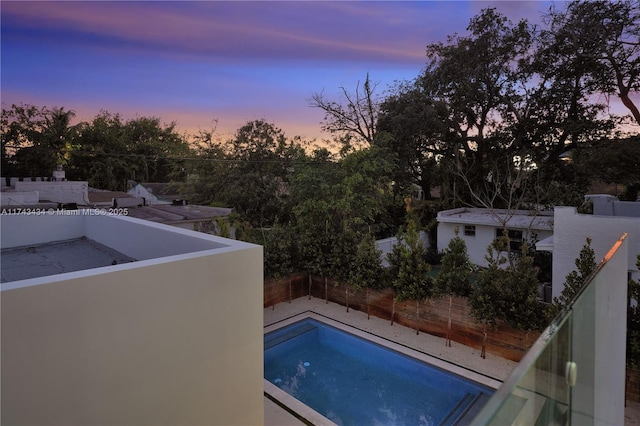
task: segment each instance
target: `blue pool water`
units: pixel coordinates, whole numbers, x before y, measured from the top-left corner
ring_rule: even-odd
[[[312,319],[306,319],[265,335],[264,342],[265,378],[278,387],[339,425],[447,425],[468,424],[494,390],[353,335]]]

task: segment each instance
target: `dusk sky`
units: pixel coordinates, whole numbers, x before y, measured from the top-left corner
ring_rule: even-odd
[[[39,2],[2,0],[1,5],[1,81],[2,107],[7,108],[16,102],[76,111],[76,120],[91,120],[102,110],[121,114],[124,119],[156,116],[166,123],[176,121],[178,130],[194,134],[200,129],[211,129],[217,119],[217,133],[225,138],[249,120],[263,118],[283,129],[288,136],[324,139],[330,136],[321,132],[322,111],[308,106],[312,93],[323,91],[327,97],[338,99],[340,86],[352,89],[369,74],[381,94],[396,81],[414,79],[425,66],[425,48],[428,43],[443,41],[453,32],[464,33],[470,18],[486,7],[494,7],[515,22],[523,17],[536,22],[551,3],[544,1],[408,1],[354,1],[234,1],[139,1],[51,1]]]

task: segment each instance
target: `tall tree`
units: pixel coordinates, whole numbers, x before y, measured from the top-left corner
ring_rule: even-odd
[[[11,176],[50,176],[57,165],[67,166],[71,152],[74,148],[76,133],[76,126],[71,126],[71,121],[75,115],[73,111],[55,107],[51,109],[45,107],[39,108],[32,105],[14,105],[7,109],[3,108],[1,117],[2,159],[3,174]]]
[[[394,301],[414,300],[416,304],[416,335],[419,331],[419,302],[434,296],[435,290],[433,279],[429,274],[431,267],[425,260],[426,251],[421,241],[416,221],[410,220],[405,231],[400,233],[397,238],[397,242],[388,256],[391,272],[392,281],[391,283],[394,290]]]
[[[374,236],[368,232],[361,240],[358,244],[354,261],[351,270],[350,283],[358,290],[364,289],[366,293],[365,296],[367,308],[367,315],[369,320],[369,290],[376,290],[384,288],[387,285],[383,278],[383,269],[381,261],[381,252],[376,248]]]
[[[391,232],[395,232],[397,227],[390,213],[397,205],[399,200],[393,198],[392,193],[393,183],[391,179],[392,161],[389,157],[387,150],[374,146],[349,153],[340,161],[341,177],[337,189],[340,195],[336,209],[341,221],[341,226],[346,226],[355,231],[364,234],[370,231],[378,237],[386,236]]]
[[[190,155],[191,151],[184,137],[178,134],[175,128],[175,123],[163,124],[158,118],[148,117],[141,117],[125,121],[118,115],[103,111],[91,121],[79,125],[75,148],[72,152],[70,174],[77,179],[88,180],[90,185],[101,189],[120,190],[127,190],[127,181],[132,180],[139,182],[157,181],[166,182],[170,180],[175,162]]]
[[[504,266],[507,260],[501,253],[504,253],[504,245],[509,243],[503,237],[496,240],[493,244],[489,245],[485,257],[488,263],[487,268],[480,270],[477,282],[469,299],[470,311],[471,315],[479,322],[483,325],[483,337],[481,353],[481,358],[486,358],[486,345],[488,328],[496,326],[498,320],[502,317],[505,308],[503,283],[506,277],[506,273]]]
[[[589,145],[588,149],[574,160],[578,167],[585,168],[594,179],[609,184],[624,185],[624,190],[618,196],[621,200],[636,201],[640,192],[640,136],[619,139],[606,139]]]
[[[201,130],[192,138],[192,151],[189,158],[175,162],[175,168],[172,174],[172,179],[178,188],[181,195],[195,204],[213,205],[224,204],[221,196],[228,180],[229,169],[227,165],[230,161],[224,146],[215,140],[215,129]]]
[[[563,10],[552,6],[548,15],[551,37],[554,42],[550,47],[557,50],[563,57],[562,66],[573,67],[579,66],[588,73],[588,85],[591,91],[618,96],[623,104],[628,109],[637,125],[640,125],[640,111],[631,96],[640,90],[640,3],[636,0],[618,0],[614,1],[602,0],[591,1],[573,0]]]
[[[355,91],[351,92],[344,87],[340,87],[341,97],[339,101],[331,100],[326,98],[324,92],[313,93],[309,104],[324,111],[325,115],[322,125],[322,129],[333,134],[345,134],[356,137],[358,141],[368,146],[375,140],[378,111],[378,100],[375,93],[377,84],[371,81],[368,72],[363,84],[357,83]]]
[[[358,241],[357,234],[349,228],[345,228],[340,232],[334,233],[331,237],[330,265],[331,276],[335,279],[336,285],[343,284],[345,288],[346,311],[349,312],[349,300],[350,280],[352,277],[352,269],[356,260]]]
[[[472,289],[470,279],[470,275],[473,270],[473,266],[469,258],[465,241],[458,236],[458,229],[456,226],[455,233],[455,237],[451,239],[447,247],[444,251],[441,267],[436,278],[436,286],[439,293],[448,295],[449,299],[449,314],[446,339],[446,345],[451,347],[451,340],[450,338],[452,317],[452,300],[454,296],[461,297],[468,297]]]
[[[405,83],[396,86],[395,90],[381,104],[377,127],[378,135],[374,143],[385,148],[391,153],[395,154],[394,183],[396,192],[403,195],[411,192],[411,185],[419,185],[428,200],[431,196],[431,188],[439,182],[436,164],[439,157],[451,155],[451,137],[448,122],[448,110],[443,102],[431,99],[421,87],[414,82]]]
[[[337,187],[340,177],[340,166],[333,158],[329,151],[323,148],[315,150],[310,157],[296,166],[297,171],[292,178],[290,193],[292,206],[291,225],[295,230],[299,244],[301,267],[313,274],[324,277],[325,293],[325,299],[328,303],[328,285],[327,281],[331,274],[331,262],[330,255],[332,247],[332,235],[336,232],[334,216],[337,199],[341,194]]]
[[[288,187],[291,180],[295,162],[305,155],[299,140],[288,139],[282,130],[263,120],[254,120],[242,126],[225,146],[228,159],[226,166],[227,170],[225,183],[216,197],[234,208],[247,219],[250,224],[255,227],[270,226],[279,221],[287,221],[290,214],[290,207],[288,203],[289,191]]]
[[[265,277],[273,277],[277,282],[287,276],[289,280],[289,303],[291,303],[292,297],[292,292],[290,275],[294,270],[294,248],[293,237],[289,228],[280,225],[276,225],[270,229],[263,232],[264,259],[264,271]]]
[[[123,131],[123,136],[127,144],[127,153],[138,162],[140,171],[135,180],[141,182],[168,182],[172,173],[174,164],[179,159],[189,155],[191,151],[183,136],[177,133],[175,122],[164,124],[157,117],[139,117],[126,122]]]
[[[537,268],[533,264],[533,258],[530,254],[528,246],[525,242],[521,247],[513,262],[508,266],[502,283],[503,287],[504,309],[502,319],[509,325],[517,329],[529,332],[542,330],[547,324],[547,309],[543,302],[539,299],[538,292]]]
[[[449,111],[449,123],[455,136],[456,150],[461,150],[466,160],[479,168],[491,152],[497,149],[515,148],[531,141],[521,140],[524,135],[508,137],[506,126],[516,124],[526,118],[526,90],[531,83],[532,73],[523,67],[529,60],[533,43],[531,28],[526,21],[513,24],[493,9],[486,9],[471,20],[468,29],[470,36],[449,36],[446,43],[436,43],[427,46],[428,63],[420,81],[427,95],[434,100],[444,102]]]

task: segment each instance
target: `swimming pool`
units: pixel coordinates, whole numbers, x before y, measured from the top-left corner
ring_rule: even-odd
[[[335,423],[342,425],[373,425],[377,424],[418,425],[449,425],[470,423],[476,413],[494,392],[492,388],[462,377],[409,356],[334,327],[316,319],[306,318],[266,334],[264,340],[265,379],[272,384]]]

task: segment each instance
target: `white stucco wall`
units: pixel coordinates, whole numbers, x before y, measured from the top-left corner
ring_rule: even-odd
[[[15,190],[18,192],[39,191],[40,201],[46,200],[61,203],[75,203],[85,205],[89,205],[88,198],[88,182],[82,181],[40,182],[20,181],[15,183]]]
[[[1,408],[2,424],[127,425],[236,425],[263,424],[263,320],[262,247],[151,223],[137,235],[133,230],[138,221],[132,219],[95,217],[86,221],[80,217],[45,216],[44,224],[68,227],[67,235],[79,233],[82,223],[97,231],[101,224],[113,233],[119,220],[123,228],[112,237],[128,240],[133,250],[143,250],[145,232],[166,232],[164,241],[145,239],[152,244],[171,247],[172,235],[180,242],[194,237],[211,243],[211,249],[72,273],[2,284],[1,303]],[[3,242],[5,230],[19,226],[62,234],[60,230],[35,226],[41,218],[32,216],[30,221],[2,218]],[[107,236],[99,235],[103,244]]]
[[[376,250],[380,251],[381,259],[381,264],[385,267],[389,267],[389,262],[388,258],[389,254],[393,251],[393,247],[397,245],[398,241],[397,237],[391,237],[375,241]],[[429,237],[427,233],[423,231],[419,231],[419,237],[425,250],[430,248]]]
[[[610,248],[624,232],[628,233],[628,260],[629,269],[635,277],[640,277],[636,263],[637,256],[640,252],[640,218],[604,216],[578,214],[574,207],[556,207],[554,215],[554,230],[552,276],[553,287],[552,291],[553,297],[558,297],[561,293],[566,276],[576,268],[575,261],[586,242],[586,238],[592,238],[591,246],[595,252],[596,262],[601,261]]]
[[[483,225],[475,225],[475,236],[468,236],[464,235],[464,224],[458,223],[444,223],[442,222],[438,224],[438,233],[437,238],[439,251],[445,250],[451,239],[455,238],[455,228],[458,227],[459,231],[458,236],[464,240],[466,244],[470,260],[475,264],[485,268],[488,264],[485,258],[488,246],[496,239],[496,231],[499,227]],[[527,242],[534,232],[539,240],[540,240],[552,235],[552,231],[540,230],[536,230],[532,231],[527,229],[511,228],[508,229],[518,229],[523,231],[523,239]]]
[[[147,188],[140,184],[134,185],[134,187],[127,191],[128,194],[138,198],[144,198],[147,205],[168,204],[172,203],[168,201],[161,200]]]
[[[607,260],[601,264],[599,269],[589,286],[580,296],[574,305],[572,311],[571,345],[572,361],[577,365],[577,381],[571,392],[571,424],[624,425],[625,390],[627,274],[629,251],[631,241],[628,237],[618,245],[617,237],[604,255]]]
[[[45,212],[37,216],[21,214],[13,215],[0,215],[0,248],[10,248],[86,237],[138,260],[151,259],[218,248],[234,249],[239,243],[235,241],[222,238],[203,238],[202,234],[157,223],[129,217],[104,214],[105,209],[58,211]]]
[[[36,216],[23,214],[11,215],[0,215],[0,248],[4,249],[29,245],[50,243],[50,242],[74,239],[83,237],[85,234],[85,220],[81,217],[55,213],[49,214],[45,212]]]

